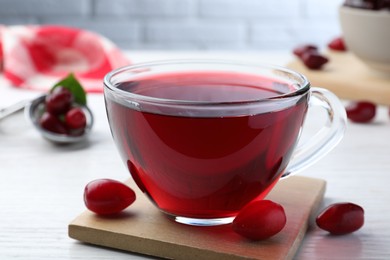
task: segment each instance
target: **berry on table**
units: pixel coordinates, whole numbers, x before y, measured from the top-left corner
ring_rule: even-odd
[[[323,65],[327,63],[329,61],[327,57],[326,57],[320,53],[317,46],[310,44],[304,44],[306,45],[301,45],[293,49],[293,53],[303,62],[306,67],[313,70],[317,70],[321,69]]]
[[[327,58],[316,51],[308,51],[303,54],[301,60],[302,58],[303,63],[310,69],[317,70],[321,69],[323,65],[327,63],[329,61],[328,58]]]
[[[260,201],[255,201],[244,207],[238,214],[232,223],[232,227],[235,232],[247,238],[254,240],[261,240],[266,239],[280,232],[284,227],[286,223],[286,215],[284,209],[281,205],[269,200],[258,200]]]
[[[136,198],[136,194],[131,188],[124,184],[118,181],[109,179],[97,179],[87,184],[84,190],[84,201],[87,208],[93,212],[97,214],[106,215],[114,214],[118,213],[126,208],[134,202]]]
[[[294,48],[293,52],[297,57],[302,58],[303,54],[309,51],[318,51],[318,47],[314,45],[310,44],[304,44],[306,45],[301,45],[295,48]]]
[[[376,104],[373,103],[368,101],[354,101],[347,105],[346,108],[347,118],[354,122],[361,123],[366,123],[372,121],[376,114]]]
[[[316,219],[316,223],[320,228],[329,232],[335,235],[341,235],[351,233],[359,229],[363,226],[364,222],[364,212],[363,208],[358,205],[351,203],[337,203],[331,205],[326,208],[320,213]]]
[[[346,46],[342,37],[339,37],[335,38],[328,43],[328,47],[333,50],[338,51],[345,51],[347,50]]]

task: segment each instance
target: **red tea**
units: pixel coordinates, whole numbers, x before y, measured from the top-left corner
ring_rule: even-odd
[[[274,97],[295,91],[292,86],[285,83],[261,77],[244,74],[213,72],[185,72],[177,74],[163,74],[141,78],[136,81],[122,83],[116,87],[125,91],[152,97],[199,102],[199,107],[203,107],[203,102],[216,102],[202,111],[197,105],[192,105],[191,111],[177,107],[171,107],[164,103],[156,109],[148,103],[136,105],[132,102],[114,101],[111,96],[106,99],[107,111],[113,137],[123,159],[127,164],[132,175],[137,184],[161,210],[173,215],[192,218],[221,218],[234,216],[245,205],[252,200],[263,198],[278,180],[287,165],[298,138],[307,108],[308,94],[295,98],[293,104],[286,107],[281,105],[282,99],[276,98],[267,103],[267,108],[262,112],[262,104],[257,109],[238,113],[230,111],[230,106],[222,106],[230,102],[236,103],[235,108],[245,104],[251,99],[256,107],[255,100]]]

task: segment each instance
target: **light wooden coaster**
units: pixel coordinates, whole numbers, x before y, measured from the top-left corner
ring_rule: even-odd
[[[340,97],[340,98],[352,100],[367,100],[379,104],[386,105],[390,105],[390,73],[380,72],[374,70],[370,68],[352,54],[348,52],[342,52],[330,51],[325,54],[329,59],[329,62],[320,70],[311,70],[305,67],[303,63],[297,59],[288,64],[287,67],[301,73],[307,77],[312,84],[312,86],[321,87],[328,89]]]
[[[170,259],[287,259],[293,258],[306,232],[310,215],[315,213],[324,196],[326,184],[325,180],[296,176],[279,181],[267,198],[282,204],[285,209],[287,217],[287,224],[281,232],[267,240],[254,242],[244,238],[233,232],[230,225],[226,225],[214,227],[194,227],[176,223],[170,220],[157,210],[135,186],[131,180],[128,184],[138,192],[136,202],[128,208],[121,215],[114,217],[100,217],[88,211],[84,212],[69,224],[69,236],[80,241],[96,245]]]

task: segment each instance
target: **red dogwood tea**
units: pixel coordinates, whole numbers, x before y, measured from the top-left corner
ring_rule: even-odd
[[[245,115],[228,115],[224,109],[216,110],[212,116],[207,117],[194,114],[168,115],[163,111],[150,112],[140,111],[119,103],[108,100],[108,108],[111,112],[109,119],[111,123],[116,126],[112,131],[122,157],[132,165],[131,173],[141,184],[153,200],[162,210],[189,217],[202,216],[206,218],[234,216],[242,207],[255,198],[265,196],[276,181],[286,166],[296,142],[307,107],[306,96],[293,106],[277,111]],[[125,91],[129,88],[134,92],[149,96],[194,101],[221,102],[237,102],[250,99],[262,99],[280,95],[291,91],[288,85],[283,85],[266,78],[252,78],[252,83],[247,75],[206,73],[196,73],[163,75],[134,82],[123,83],[117,87]],[[236,85],[231,83],[241,78],[247,85]],[[263,83],[258,87],[256,80]],[[213,82],[213,78],[218,78],[218,82]],[[275,100],[275,107],[279,102]]]
[[[309,97],[317,98],[309,91],[309,84],[304,77],[287,70],[272,67],[248,66],[225,63],[201,62],[189,62],[174,64],[164,63],[147,66],[126,67],[113,72],[105,77],[105,97],[107,114],[113,138],[122,158],[137,185],[153,202],[162,211],[181,223],[197,225],[213,225],[231,222],[240,210],[252,200],[264,198],[277,182],[283,174],[289,174],[290,160],[300,135],[302,126],[309,104]],[[311,156],[307,153],[303,153],[298,167],[308,163]],[[329,145],[322,144],[316,150],[320,151]],[[344,108],[340,103],[340,110]]]

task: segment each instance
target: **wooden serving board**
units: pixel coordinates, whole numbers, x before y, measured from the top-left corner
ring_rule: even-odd
[[[140,193],[131,180],[127,183],[137,191],[137,201],[117,217],[102,217],[86,211],[79,216],[69,224],[69,236],[80,241],[100,246],[171,259],[287,259],[291,259],[295,254],[304,236],[311,215],[315,213],[323,198],[326,184],[325,180],[296,176],[279,181],[267,198],[282,204],[285,209],[287,217],[287,224],[281,232],[267,240],[254,242],[244,238],[233,232],[230,225],[225,225],[214,227],[197,227],[180,224],[168,219],[147,200],[146,196]]]
[[[306,76],[313,86],[327,88],[342,99],[355,100],[366,100],[383,105],[390,105],[390,73],[376,71],[370,68],[352,54],[348,52],[342,52],[330,51],[325,55],[329,58],[329,62],[320,70],[311,70],[305,67],[301,60],[296,59],[286,66]]]

